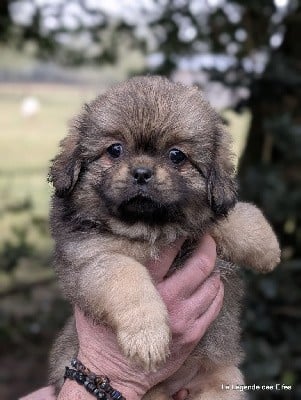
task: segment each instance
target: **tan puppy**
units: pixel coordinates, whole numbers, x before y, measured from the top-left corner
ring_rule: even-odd
[[[243,379],[238,367],[242,354],[239,344],[239,304],[242,294],[240,279],[233,264],[243,264],[262,272],[271,271],[279,260],[279,247],[274,234],[261,212],[252,205],[236,202],[236,186],[230,148],[230,138],[217,114],[204,99],[197,88],[180,85],[160,77],[141,77],[131,79],[111,89],[91,102],[75,120],[68,135],[61,145],[61,152],[54,160],[50,173],[55,190],[52,201],[51,220],[52,233],[56,244],[56,268],[65,296],[97,321],[104,321],[114,328],[122,350],[127,356],[147,369],[154,369],[164,362],[169,353],[170,332],[167,317],[167,311],[145,267],[147,260],[157,257],[160,250],[180,237],[187,237],[184,248],[172,269],[180,267],[204,232],[210,232],[217,242],[219,259],[216,266],[221,272],[225,288],[224,304],[221,312],[184,366],[169,381],[176,380],[178,375],[187,376],[187,386],[193,399],[243,399],[240,391],[222,391],[221,384],[242,384]],[[51,383],[61,384],[65,366],[78,350],[74,325],[70,320],[52,351]],[[170,398],[163,383],[145,396],[149,399]]]

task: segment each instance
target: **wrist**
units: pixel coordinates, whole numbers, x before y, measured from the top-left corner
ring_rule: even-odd
[[[73,399],[82,400],[92,400],[96,398],[85,389],[85,388],[74,381],[66,380],[56,400],[75,400]],[[116,385],[112,381],[112,386],[121,392],[124,397],[128,400],[141,400],[142,396],[141,396],[135,391],[127,387],[122,387],[120,384],[117,388],[117,382]]]
[[[77,329],[79,333],[79,351],[77,357],[87,368],[97,375],[106,375],[110,380],[112,387],[121,392],[128,399],[134,399],[141,398],[153,385],[142,370],[121,354],[116,336],[110,327],[104,324],[97,325],[80,313],[78,309],[75,309],[76,321]]]
[[[110,382],[111,387],[119,392],[128,400],[137,400],[142,398],[149,388],[148,386],[145,386],[145,379],[139,379],[139,372],[132,374],[129,368],[121,362],[116,366],[116,362],[110,359],[103,357],[101,359],[101,364],[99,361],[99,357],[91,357],[91,354],[96,354],[89,351],[88,354],[80,350],[78,356],[78,360],[88,369],[94,374],[108,377]]]

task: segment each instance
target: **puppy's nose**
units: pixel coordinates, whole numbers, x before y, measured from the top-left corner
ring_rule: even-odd
[[[142,167],[138,167],[133,170],[133,176],[136,184],[145,184],[149,182],[153,174],[152,170],[148,168]]]

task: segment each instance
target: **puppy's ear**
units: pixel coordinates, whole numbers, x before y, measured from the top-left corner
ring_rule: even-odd
[[[209,171],[207,184],[208,192],[208,199],[210,206],[216,217],[227,216],[228,212],[233,208],[237,201],[237,184],[235,178],[235,170],[230,149],[231,145],[231,139],[229,135],[222,124],[218,124],[216,135],[216,143],[215,156]]]
[[[81,169],[81,164],[79,144],[79,135],[77,132],[71,131],[67,137],[60,142],[61,151],[52,161],[48,177],[48,181],[52,183],[55,189],[56,195],[60,197],[64,197],[71,193],[78,179],[79,174]]]

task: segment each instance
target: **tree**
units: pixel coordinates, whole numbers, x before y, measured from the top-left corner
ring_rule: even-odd
[[[6,42],[8,39],[8,32],[12,24],[9,11],[9,2],[7,1],[1,1],[0,4],[0,43],[2,42]]]
[[[247,369],[251,374],[264,379],[297,384],[299,369],[297,362],[301,349],[299,338],[301,333],[297,326],[301,316],[299,307],[301,299],[299,287],[301,282],[301,163],[301,60],[300,44],[295,39],[301,32],[301,10],[300,5],[297,10],[283,20],[285,33],[282,45],[273,52],[262,76],[252,82],[249,104],[253,118],[245,151],[240,164],[241,193],[244,198],[259,205],[272,223],[282,245],[282,264],[272,276],[262,279],[249,275],[249,304],[256,313],[248,313],[246,321],[248,345],[252,359],[248,360]],[[300,394],[300,386],[296,386],[294,393],[297,399]],[[279,393],[279,398],[283,398],[283,393]],[[264,362],[264,358],[268,359],[269,363]],[[254,314],[259,321],[254,320]]]

